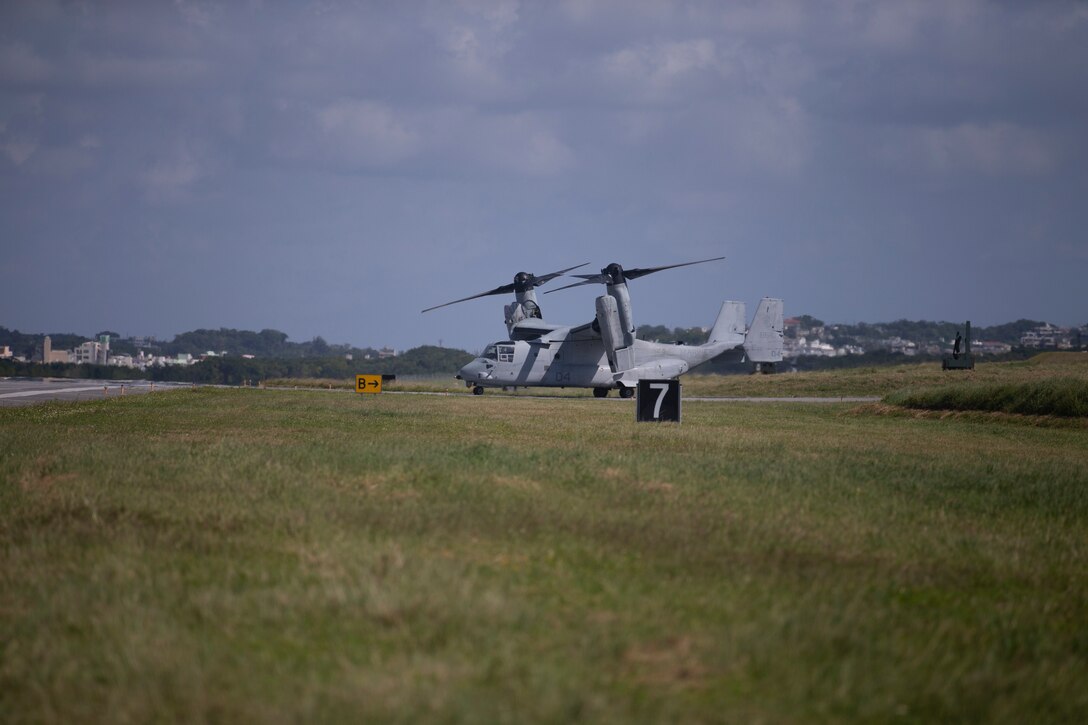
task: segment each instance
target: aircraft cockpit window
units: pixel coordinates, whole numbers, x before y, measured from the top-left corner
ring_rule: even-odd
[[[498,345],[498,362],[514,362],[514,346],[510,345]]]
[[[497,359],[497,349],[495,345],[489,345],[485,350],[482,357],[486,359],[495,360]]]

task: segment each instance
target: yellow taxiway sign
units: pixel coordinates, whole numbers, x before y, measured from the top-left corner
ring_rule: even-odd
[[[355,392],[359,393],[381,393],[382,389],[382,375],[361,374],[356,376]]]

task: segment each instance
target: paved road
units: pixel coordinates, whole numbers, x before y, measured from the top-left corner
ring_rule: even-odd
[[[845,396],[823,397],[810,396],[788,397],[720,397],[683,396],[684,402],[740,403],[790,403],[811,404],[862,403],[879,402],[881,398],[877,396]],[[500,397],[543,400],[590,400],[589,396],[535,395],[527,393],[518,393],[513,395],[500,396],[499,394],[491,394],[492,399]],[[386,391],[382,395],[421,395],[466,397],[466,393],[460,393],[413,391]],[[597,400],[635,403],[635,398],[624,399],[615,394],[606,398]],[[336,389],[330,392],[355,392],[350,390]]]
[[[77,401],[144,393],[181,387],[191,387],[190,383],[151,382],[142,380],[126,381],[103,381],[59,379],[0,378],[0,407],[6,407],[35,404],[55,400]],[[684,396],[685,402],[743,403],[799,403],[806,404],[861,403],[880,401],[880,397],[716,397]],[[515,397],[560,400],[582,400],[586,398],[522,394]],[[430,393],[410,391],[391,391],[387,394],[420,395],[451,395],[448,393]],[[354,393],[348,390],[337,389],[329,392]],[[618,396],[611,396],[605,400],[619,401]]]
[[[127,381],[100,381],[50,378],[42,379],[18,378],[0,378],[0,407],[8,407],[35,404],[54,400],[77,401],[151,392],[153,386],[155,390],[163,390],[181,386],[188,387],[188,384],[152,382],[143,380]]]
[[[859,396],[819,397],[808,396],[798,397],[696,397],[684,397],[685,401],[719,402],[768,403],[797,403],[814,404],[837,403],[867,403],[880,401],[881,397]]]

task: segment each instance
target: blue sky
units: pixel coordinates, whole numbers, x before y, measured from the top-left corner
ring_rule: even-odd
[[[199,327],[277,328],[293,338],[403,348],[439,342],[472,350],[504,335],[501,298],[486,298],[420,315],[421,309],[508,283],[519,270],[542,274],[583,262],[644,267],[724,255],[725,261],[648,276],[631,283],[637,323],[709,326],[722,299],[785,298],[786,312],[842,322],[924,318],[992,324],[1027,317],[1069,325],[1088,321],[1088,5],[1081,2],[657,1],[310,3],[242,2],[35,2],[0,5],[0,325],[31,331],[171,335]],[[542,297],[545,319],[575,324],[591,319],[596,288],[587,286]]]

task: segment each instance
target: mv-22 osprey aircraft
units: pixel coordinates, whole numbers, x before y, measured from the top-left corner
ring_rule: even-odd
[[[659,271],[724,259],[724,257],[657,267],[624,270],[618,263],[609,264],[598,274],[578,274],[582,281],[549,291],[554,292],[586,284],[605,283],[607,293],[596,298],[596,316],[591,322],[577,326],[563,326],[544,322],[534,289],[585,264],[540,276],[524,272],[517,273],[512,284],[425,309],[425,312],[484,296],[514,293],[516,301],[504,307],[509,339],[488,345],[483,354],[463,367],[457,376],[478,395],[487,387],[593,387],[595,397],[606,397],[613,388],[624,398],[632,397],[640,379],[672,379],[712,359],[726,356],[737,361],[750,360],[758,369],[768,373],[782,359],[783,305],[781,299],[765,298],[760,302],[750,328],[745,326],[745,302],[724,301],[705,345],[664,344],[636,339],[628,281]]]

